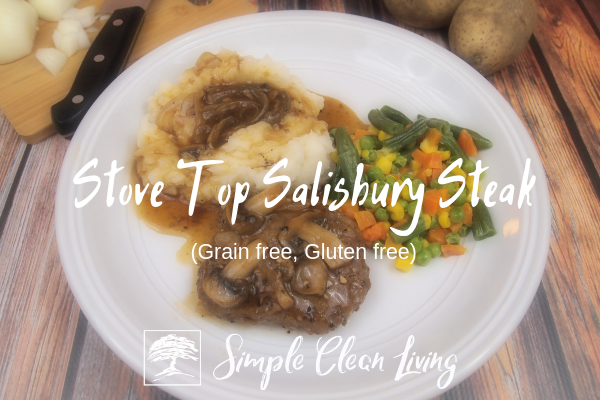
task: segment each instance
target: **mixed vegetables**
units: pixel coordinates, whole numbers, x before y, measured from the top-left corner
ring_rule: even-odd
[[[394,267],[407,273],[412,267],[412,260],[419,265],[426,266],[433,257],[463,255],[467,249],[461,245],[461,240],[471,232],[475,240],[481,240],[496,234],[490,214],[482,199],[473,207],[471,203],[475,177],[468,174],[476,171],[476,163],[469,158],[477,155],[478,150],[490,148],[493,143],[474,131],[450,124],[446,121],[419,115],[415,122],[401,112],[388,106],[369,111],[368,117],[371,124],[367,130],[357,129],[351,137],[344,127],[333,129],[329,134],[334,138],[337,150],[330,154],[337,167],[329,182],[334,189],[339,181],[344,178],[343,186],[351,195],[357,180],[361,183],[368,183],[368,190],[360,193],[359,200],[366,194],[366,199],[362,205],[351,205],[351,197],[340,207],[340,211],[354,218],[366,242],[376,249],[394,247],[399,255],[408,253],[408,257],[397,257]],[[461,182],[439,184],[438,177],[458,158],[462,158],[462,166],[454,168],[447,176],[460,175],[466,180],[466,187],[452,204],[445,208],[440,208],[440,200],[447,201],[461,188]],[[418,201],[411,198],[408,186],[404,186],[397,204],[391,204],[392,188],[397,181],[400,186],[408,178],[415,194],[421,184],[425,186],[420,214],[416,213]],[[402,231],[409,229],[414,218],[417,218],[416,228],[407,236],[399,236],[389,228],[394,227]],[[387,188],[386,206],[382,206],[381,193]],[[363,163],[364,174],[357,177],[357,165]]]

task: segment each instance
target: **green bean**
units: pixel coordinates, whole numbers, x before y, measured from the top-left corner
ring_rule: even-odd
[[[469,227],[468,226],[463,224],[459,229],[458,233],[460,237],[466,237],[469,231]]]
[[[399,154],[393,162],[393,166],[394,165],[398,167],[404,167],[407,163],[407,158]]]
[[[488,209],[484,202],[480,200],[477,205],[478,206],[473,207],[473,216],[472,227],[474,239],[479,241],[495,235],[496,231]]]
[[[453,156],[459,157],[463,159],[463,164],[467,162],[469,159],[468,157],[460,147],[452,135],[442,135],[440,140],[440,144],[443,144],[450,151]]]
[[[409,127],[406,131],[401,134],[388,139],[382,141],[383,147],[386,147],[395,152],[404,148],[415,141],[420,138],[424,135],[428,128],[425,120],[419,120]]]
[[[365,163],[372,164],[376,161],[377,155],[377,153],[373,150],[366,150],[368,153],[368,155],[364,160]]]
[[[352,193],[357,179],[357,167],[360,161],[358,152],[352,140],[344,127],[338,127],[335,133],[335,140],[338,152],[338,156],[339,160],[338,164],[341,168],[343,176],[345,180],[345,188]],[[360,177],[360,178],[362,182],[362,177]]]
[[[394,243],[401,243],[406,242],[411,239],[418,236],[423,232],[426,231],[425,221],[421,215],[418,219],[416,226],[412,233],[405,236],[401,236],[396,234],[390,230],[389,235]],[[400,227],[398,229],[402,231],[406,230],[411,226],[412,221],[408,221]]]
[[[392,135],[396,135],[401,132],[405,127],[401,124],[396,122],[384,116],[380,110],[374,109],[368,113],[368,118],[371,123],[378,129],[388,134]]]
[[[484,137],[480,134],[478,132],[455,125],[450,124],[450,128],[456,140],[463,129],[467,131],[470,134],[477,149],[487,149],[493,146],[493,143],[488,139]]]
[[[450,232],[451,233],[447,233],[445,237],[447,243],[449,244],[453,244],[455,245],[460,244],[460,237],[458,233]]]
[[[405,126],[413,123],[413,121],[400,111],[386,105],[385,105],[380,110],[383,115],[388,118],[394,121],[402,124]]]

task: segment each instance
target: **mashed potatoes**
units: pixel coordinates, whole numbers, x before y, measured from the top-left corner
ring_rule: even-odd
[[[291,75],[285,67],[272,61],[268,56],[263,59],[242,56],[227,50],[222,50],[219,54],[203,53],[194,67],[186,70],[175,85],[166,82],[149,101],[148,113],[142,122],[137,137],[138,149],[135,153],[137,178],[144,184],[162,181],[165,185],[163,193],[186,200],[190,200],[195,168],[179,169],[176,164],[181,157],[186,161],[214,159],[223,160],[223,164],[211,166],[203,173],[197,201],[215,201],[220,185],[249,182],[252,190],[264,188],[263,177],[275,163],[284,158],[288,158],[288,166],[279,172],[290,177],[294,186],[313,183],[318,160],[323,162],[321,182],[333,165],[329,155],[334,149],[327,131],[326,123],[316,118],[323,107],[323,98],[307,90],[296,76]],[[206,126],[209,120],[211,106],[204,93],[210,93],[210,85],[249,84],[267,86],[275,108],[284,96],[287,106],[285,115],[274,122],[268,118],[250,125],[232,128],[223,144],[213,145],[210,139],[216,128]]]

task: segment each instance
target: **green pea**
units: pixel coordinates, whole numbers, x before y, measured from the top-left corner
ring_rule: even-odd
[[[440,186],[437,178],[435,178],[431,180],[430,187],[434,189],[438,189]]]
[[[373,139],[374,143],[374,148],[375,150],[379,150],[383,148],[382,143],[378,138],[377,136],[369,136]]]
[[[396,202],[401,205],[401,206],[406,212],[409,203],[406,200],[400,199]]]
[[[411,243],[414,247],[414,250],[417,255],[422,249],[423,244],[423,240],[421,237],[417,236],[409,240],[405,245],[409,250],[411,252],[412,252],[412,248]]]
[[[407,163],[407,158],[399,154],[393,162],[393,166],[394,165],[398,167],[404,167]]]
[[[390,172],[392,174],[398,174],[399,170],[399,169],[396,165],[392,164]]]
[[[410,216],[414,216],[418,202],[417,200],[410,202],[407,207],[407,210],[406,210]]]
[[[379,208],[375,211],[374,215],[375,217],[378,221],[384,222],[389,220],[389,215],[385,208]]]
[[[380,181],[384,179],[384,175],[382,171],[379,167],[371,167],[367,173],[367,177],[369,182]]]
[[[466,202],[467,196],[466,192],[468,191],[465,189],[463,189],[463,190],[459,196],[454,202],[452,205],[456,206],[460,206],[459,207],[465,204]]]
[[[458,233],[460,237],[465,237],[467,236],[469,231],[469,227],[465,225],[462,225],[459,230]]]
[[[470,173],[474,172],[476,169],[476,164],[475,162],[471,160],[468,160],[463,164],[462,169],[462,170],[466,172],[467,174]]]
[[[375,143],[372,136],[367,135],[360,138],[359,143],[362,150],[373,150],[375,146]]]
[[[465,217],[465,215],[464,210],[460,207],[455,207],[450,210],[449,215],[450,219],[452,223],[462,223]]]
[[[431,220],[430,228],[428,229],[432,230],[438,227],[439,224],[438,219],[438,215],[434,215]]]
[[[419,266],[424,266],[428,265],[431,260],[432,256],[431,252],[427,249],[423,249],[416,255],[415,260],[416,264],[421,265]]]
[[[378,206],[373,203],[370,194],[368,194],[365,201],[364,200],[363,207],[365,207],[367,209],[374,209],[378,207]]]
[[[431,254],[432,258],[436,258],[440,256],[442,254],[441,249],[441,244],[437,242],[432,242],[434,243],[430,243],[427,249]]]
[[[373,164],[376,160],[377,159],[377,155],[376,151],[372,150],[368,150],[368,155],[366,160],[369,164]]]
[[[447,234],[446,235],[446,242],[449,244],[455,245],[460,244],[460,237],[458,233],[451,232]]]

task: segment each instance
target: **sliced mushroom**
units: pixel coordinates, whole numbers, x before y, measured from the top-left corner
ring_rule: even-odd
[[[243,279],[249,276],[259,264],[261,261],[260,252],[256,249],[260,245],[264,248],[268,247],[262,240],[258,239],[248,244],[248,258],[244,259],[235,259],[230,261],[223,270],[223,277],[228,280]]]
[[[305,243],[298,235],[296,231],[291,231],[288,227],[284,227],[279,233],[277,238],[281,246],[290,249],[292,255],[298,256],[304,252],[305,247]]]
[[[272,110],[270,110],[263,120],[272,125],[278,124],[285,115],[289,110],[291,106],[290,96],[286,91],[280,91],[274,100]]]
[[[207,139],[207,143],[210,149],[215,149],[220,147],[226,143],[229,137],[235,131],[234,127],[236,123],[236,119],[232,116],[228,116],[217,123],[217,124],[213,126]]]
[[[272,208],[267,208],[265,204],[266,200],[272,201],[283,192],[283,184],[279,183],[275,185],[256,194],[246,201],[244,203],[244,208],[251,213],[257,214],[265,216],[274,211],[278,207],[279,203],[275,204]]]
[[[291,259],[287,259],[282,257],[278,257],[275,261],[277,264],[277,269],[281,275],[283,281],[288,282],[292,279],[294,272],[294,264]]]
[[[321,259],[313,259],[303,258],[297,267],[291,282],[292,289],[299,293],[309,295],[323,295],[327,288],[328,271],[327,268]]]
[[[250,212],[243,207],[238,207],[238,210],[235,223],[231,225],[232,217],[232,211],[233,205],[231,201],[226,205],[225,214],[232,230],[241,235],[249,235],[254,233],[261,229],[266,219],[262,215]]]
[[[203,282],[203,289],[207,296],[221,307],[228,308],[236,306],[245,300],[249,292],[247,282],[241,280],[231,281],[223,277],[220,269],[216,269],[208,276],[207,276]]]
[[[281,307],[281,308],[286,309],[293,307],[295,303],[294,299],[287,293],[284,286],[280,284],[278,288],[276,290],[276,297],[278,302]]]
[[[325,256],[328,254],[332,255],[336,254],[339,255],[344,254],[345,247],[339,238],[326,229],[313,222],[317,216],[315,213],[305,213],[289,221],[287,236],[292,237],[295,235],[301,239],[311,244],[316,245],[320,248],[325,248],[325,254],[321,254]],[[350,260],[342,257],[332,258],[325,257],[324,260],[330,268],[335,269],[347,264]]]

